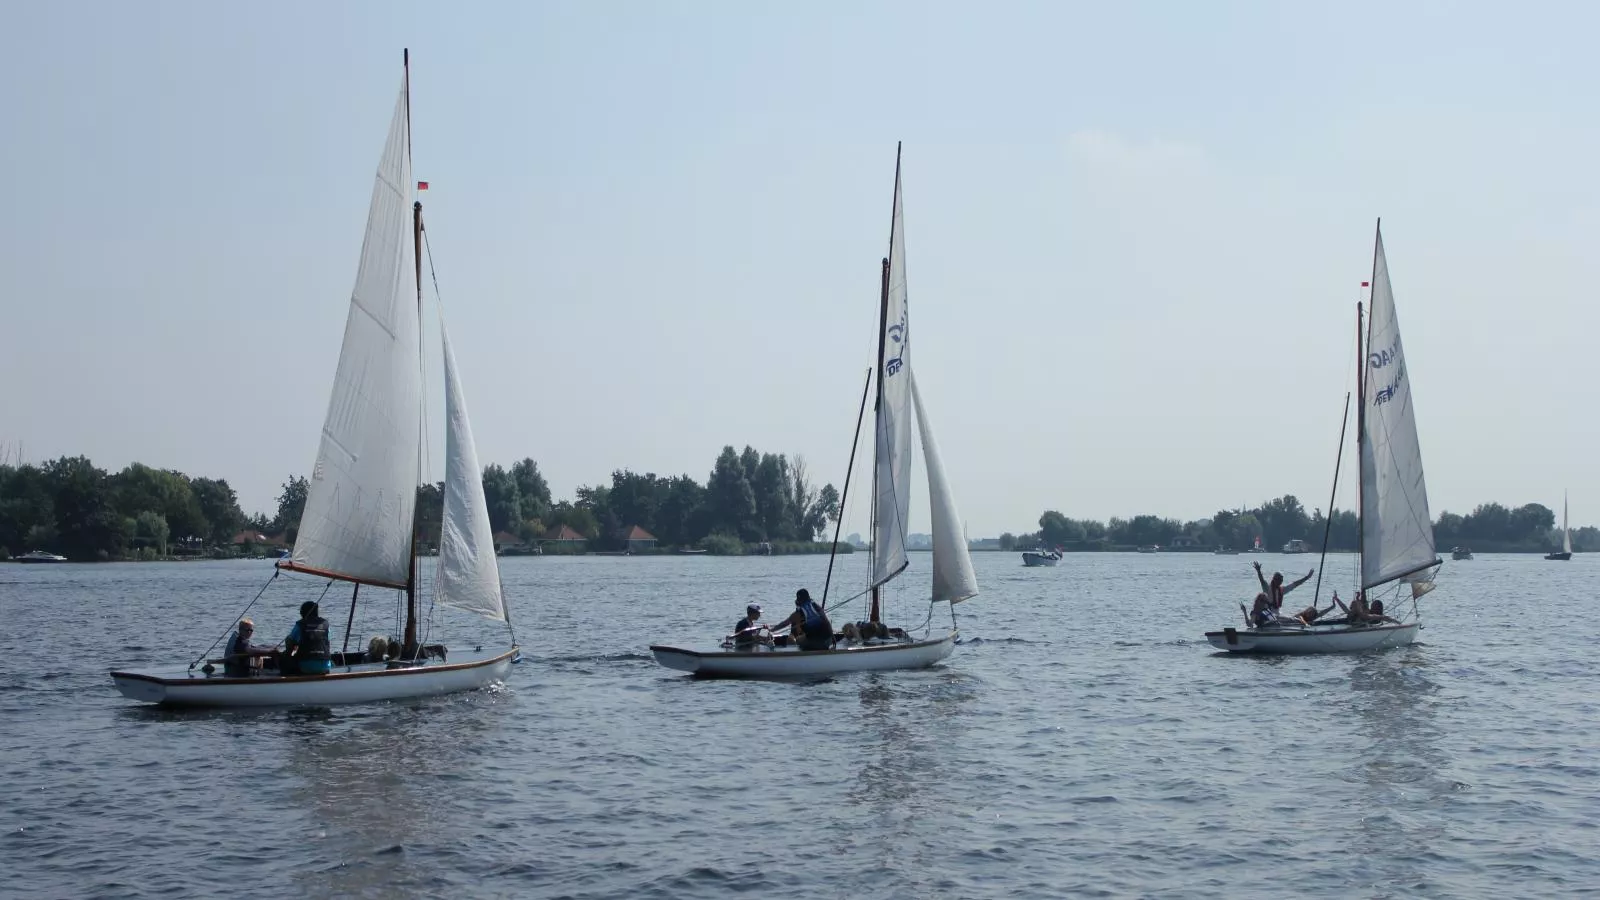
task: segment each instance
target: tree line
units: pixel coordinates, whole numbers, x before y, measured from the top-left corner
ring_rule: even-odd
[[[1052,509],[1040,515],[1038,532],[1000,535],[1000,549],[1061,548],[1072,550],[1112,549],[1143,546],[1248,549],[1259,539],[1262,549],[1275,552],[1291,540],[1302,540],[1311,552],[1330,551],[1356,551],[1359,541],[1359,519],[1353,510],[1335,511],[1330,518],[1317,508],[1308,514],[1295,495],[1285,495],[1250,509],[1221,509],[1210,518],[1190,521],[1146,515],[1100,521],[1071,519]],[[1433,524],[1436,547],[1466,546],[1481,552],[1541,552],[1561,546],[1561,534],[1553,511],[1537,502],[1510,509],[1498,503],[1479,504],[1469,515],[1443,512]],[[1588,526],[1571,531],[1574,550],[1582,552],[1600,550],[1600,529]]]
[[[490,463],[482,475],[491,528],[532,546],[565,525],[594,550],[624,546],[624,530],[636,526],[652,534],[663,547],[700,547],[733,554],[754,543],[769,542],[781,550],[818,549],[814,542],[839,515],[839,494],[832,484],[815,485],[802,457],[759,452],[748,445],[740,452],[724,446],[703,485],[687,474],[666,477],[624,469],[613,472],[609,482],[579,487],[573,499],[556,501],[535,460],[525,458],[507,468]],[[171,555],[227,555],[235,551],[234,536],[260,534],[288,546],[294,542],[309,490],[309,480],[296,474],[282,484],[274,515],[243,513],[227,480],[194,477],[137,463],[111,474],[82,456],[61,458],[38,465],[0,465],[0,560],[33,550],[59,553],[75,560],[162,558]],[[443,482],[419,486],[416,507],[417,540],[425,546],[437,546],[442,519]]]

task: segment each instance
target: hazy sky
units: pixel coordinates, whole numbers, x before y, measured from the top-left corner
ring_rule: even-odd
[[[724,443],[805,456],[819,480],[842,479],[862,376],[874,352],[880,259],[886,250],[895,142],[904,140],[912,360],[971,536],[1032,528],[1044,507],[1093,518],[1149,512],[1193,518],[1288,491],[1325,506],[1344,393],[1353,382],[1354,305],[1370,270],[1373,220],[1382,215],[1434,514],[1486,501],[1558,503],[1570,487],[1577,521],[1600,516],[1600,477],[1595,468],[1600,205],[1595,6],[1449,3],[542,3],[11,3],[0,36],[5,135],[0,141],[0,443],[34,461],[78,452],[113,470],[135,460],[230,480],[247,510],[270,510],[281,480],[311,468],[339,349],[371,188],[407,45],[413,52],[414,154],[450,326],[483,461],[535,457],[561,497],[620,468],[705,478]],[[918,460],[911,530],[927,530],[925,484]],[[865,530],[863,490],[847,528]]]

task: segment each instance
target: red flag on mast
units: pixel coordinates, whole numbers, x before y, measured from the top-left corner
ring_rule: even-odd
[[[1361,282],[1361,287],[1368,287],[1370,286],[1368,281],[1365,281]],[[424,182],[424,186],[425,188],[425,184]]]
[[[417,190],[422,191],[428,190],[429,186],[429,182],[425,181],[417,181]]]

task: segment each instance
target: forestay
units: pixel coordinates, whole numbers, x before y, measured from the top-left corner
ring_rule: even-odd
[[[504,622],[506,614],[478,458],[451,345],[441,316],[440,330],[443,347],[446,394],[446,459],[437,594],[439,602]]]
[[[1414,405],[1380,230],[1376,240],[1364,390],[1365,435],[1361,443],[1363,548],[1362,583],[1365,589],[1420,572],[1439,562],[1436,552],[1414,413]]]
[[[908,386],[910,365],[903,226],[899,164],[897,159],[892,219],[887,293],[878,370],[879,389],[875,432],[876,487],[872,586],[882,585],[907,567],[906,530],[910,497],[909,482],[912,457],[910,391]]]
[[[412,253],[409,193],[411,182],[406,104],[403,90],[397,103],[374,186],[361,256],[327,415],[290,567],[372,584],[405,587],[409,573],[421,421],[418,310],[404,287]]]
[[[913,375],[910,383],[928,477],[931,513],[933,571],[931,600],[954,604],[978,595],[978,587],[966,540],[961,527],[962,520],[949,487],[937,446],[916,381]]]

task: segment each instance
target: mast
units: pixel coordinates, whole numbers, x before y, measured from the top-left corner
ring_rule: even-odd
[[[414,509],[411,525],[411,532],[408,542],[408,560],[405,590],[406,598],[406,617],[401,658],[414,659],[418,656],[417,619],[418,606],[416,594],[417,568],[416,539],[416,513]],[[418,319],[420,324],[422,312],[423,292],[421,273],[422,249],[422,207],[420,201],[413,201],[414,278],[416,291]],[[403,51],[405,72],[404,81],[407,157],[409,162],[411,155],[411,124],[409,78],[409,48]],[[420,483],[421,455],[419,451],[417,483]],[[421,344],[419,340],[419,367],[422,363]],[[422,428],[418,430],[419,450],[422,439]],[[411,186],[407,185],[404,189],[410,190]]]

